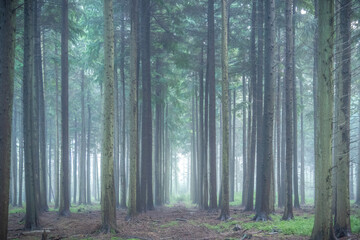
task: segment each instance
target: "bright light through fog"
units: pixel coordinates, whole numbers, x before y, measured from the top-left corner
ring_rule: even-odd
[[[301,9],[300,13],[303,15],[307,13],[307,11],[303,9]]]
[[[178,190],[175,194],[179,195],[180,194],[184,193],[187,191],[187,187],[188,179],[187,180],[188,165],[190,161],[190,153],[182,154],[184,153],[177,153],[176,156],[177,160],[178,178]]]

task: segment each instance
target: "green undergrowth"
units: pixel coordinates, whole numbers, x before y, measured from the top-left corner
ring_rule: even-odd
[[[173,207],[178,204],[184,204],[186,208],[191,208],[196,207],[196,204],[193,204],[190,198],[190,195],[188,194],[181,194],[183,195],[171,196],[170,201],[170,203],[165,205],[167,207]]]
[[[98,211],[101,210],[101,205],[97,204],[90,205],[86,205],[80,204],[82,205],[74,205],[70,207],[70,211],[73,213],[88,212],[94,211]]]
[[[310,236],[312,231],[314,220],[314,215],[295,216],[294,220],[286,221],[281,220],[282,215],[271,215],[272,221],[259,221],[257,222],[253,221],[249,221],[245,222],[235,219],[235,215],[231,220],[224,222],[220,222],[214,225],[207,223],[200,223],[200,225],[212,230],[219,232],[223,232],[230,231],[237,225],[243,230],[248,230],[253,229],[265,232],[266,233],[276,233],[284,235],[306,236]],[[351,216],[351,223],[352,233],[356,234],[360,233],[360,215]],[[247,218],[251,219],[255,216],[252,215]],[[197,222],[190,222],[195,225]]]
[[[227,221],[222,221],[218,224],[214,225],[206,223],[200,224],[203,226],[211,230],[213,230],[219,232],[223,232],[231,230],[234,226],[235,227],[237,223],[240,227],[240,221],[234,220],[231,220]]]
[[[178,225],[178,221],[171,221],[167,223],[159,226],[162,228],[166,228],[173,227]]]
[[[25,206],[23,207],[9,207],[9,214],[21,213],[25,213],[26,209]]]

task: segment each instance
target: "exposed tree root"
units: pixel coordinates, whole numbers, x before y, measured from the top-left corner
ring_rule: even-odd
[[[267,214],[263,212],[262,213],[256,214],[254,218],[251,220],[256,221],[270,221],[272,220],[270,216]]]

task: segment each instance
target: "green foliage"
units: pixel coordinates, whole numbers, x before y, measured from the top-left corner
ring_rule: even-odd
[[[251,221],[242,224],[241,227],[245,229],[256,229],[271,233],[272,232],[278,232],[285,235],[310,236],[313,226],[314,216],[296,216],[293,220],[289,221],[285,221],[281,220],[281,215],[271,215],[272,221],[262,222],[255,222]]]
[[[73,213],[88,212],[95,211],[99,211],[101,207],[101,205],[97,204],[93,204],[95,205],[77,205],[70,207],[70,211]]]
[[[213,225],[206,223],[200,224],[203,226],[211,230],[213,230],[219,232],[223,232],[231,230],[231,228],[233,228],[237,223],[239,226],[240,222],[241,221],[233,220],[231,221],[222,221],[215,225]]]
[[[21,213],[25,213],[26,210],[25,205],[23,208],[19,207],[13,207],[9,208],[9,214]]]
[[[159,226],[162,228],[166,228],[173,227],[178,225],[178,221],[171,221],[167,223]]]

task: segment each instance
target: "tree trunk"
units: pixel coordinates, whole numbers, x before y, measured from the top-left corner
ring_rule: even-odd
[[[13,192],[12,201],[11,205],[16,206],[17,204],[17,140],[16,142],[17,136],[16,128],[17,126],[17,119],[16,106],[15,99],[13,100],[12,119],[12,124],[11,143],[11,157],[12,185],[12,194]]]
[[[69,135],[68,112],[68,70],[68,40],[69,36],[68,15],[68,0],[62,0],[62,21],[61,44],[61,76],[62,80],[61,95],[61,106],[62,110],[61,114],[62,120],[62,150],[61,152],[62,156],[61,167],[62,171],[61,172],[60,199],[60,203],[59,214],[63,216],[68,216],[70,213],[70,202],[69,179]]]
[[[142,211],[146,211],[148,209],[152,210],[154,208],[153,204],[152,193],[152,121],[151,88],[151,67],[150,58],[151,60],[150,49],[151,45],[150,38],[150,14],[151,16],[150,7],[150,0],[142,0],[141,3],[142,20],[141,25],[142,36],[141,40],[142,82],[143,97],[142,120],[142,149],[141,158],[142,165],[141,194],[141,207]]]
[[[318,34],[318,44],[319,48],[317,54],[318,54],[317,91],[317,110],[315,118],[317,119],[316,126],[316,136],[320,137],[315,139],[316,143],[315,176],[316,191],[315,200],[315,215],[314,226],[312,232],[311,239],[335,239],[332,223],[331,203],[332,199],[331,177],[332,159],[331,149],[332,129],[333,105],[333,79],[332,75],[333,71],[334,19],[334,1],[319,1]]]
[[[24,162],[24,145],[23,128],[23,124],[21,124],[23,120],[23,115],[24,114],[20,113],[21,116],[19,120],[19,192],[18,205],[19,207],[23,207],[23,180]],[[50,178],[51,174],[50,176],[49,174],[49,180]]]
[[[23,121],[24,147],[25,171],[25,179],[26,201],[25,229],[31,230],[36,228],[39,226],[38,207],[36,196],[35,175],[34,171],[35,171],[34,161],[32,152],[33,132],[32,128],[33,116],[33,68],[34,32],[34,5],[32,1],[24,0],[24,22],[26,23],[24,26],[24,51],[23,74],[23,114],[24,112]],[[3,129],[11,129],[10,124],[9,127]],[[8,148],[10,151],[10,143]],[[2,205],[8,206],[8,204],[4,204]]]
[[[130,73],[131,77],[130,98],[130,150],[130,184],[129,189],[130,193],[129,200],[128,216],[131,217],[135,216],[137,210],[136,201],[137,183],[136,178],[137,174],[138,150],[138,113],[137,78],[138,80],[137,72],[138,72],[137,68],[138,48],[137,50],[138,32],[138,0],[132,0],[130,10],[131,27],[130,46],[131,50],[130,55]]]
[[[350,33],[351,25],[351,1],[343,0],[340,3],[340,32],[341,46],[342,51],[341,54],[341,66],[337,66],[341,69],[338,87],[339,103],[337,117],[339,135],[337,144],[338,153],[336,156],[337,175],[336,182],[336,206],[334,226],[336,237],[340,238],[345,236],[349,236],[351,231],[350,218],[349,180],[350,154],[350,112],[351,90],[351,31]]]
[[[59,204],[59,176],[60,158],[59,160],[60,149],[59,151],[60,145],[60,141],[59,137],[60,133],[59,128],[59,101],[58,97],[59,93],[58,78],[58,62],[54,61],[56,88],[55,92],[56,96],[55,110],[56,112],[56,132],[55,153],[55,170],[54,168],[55,174],[54,173],[55,183],[55,209],[58,208]],[[57,45],[55,45],[55,55],[58,55],[57,49]]]
[[[81,144],[80,149],[79,180],[79,204],[86,204],[86,135],[85,104],[85,82],[84,69],[82,69],[81,72],[81,125]]]
[[[224,221],[230,218],[229,201],[229,118],[228,105],[229,97],[228,66],[228,28],[227,24],[228,20],[227,5],[227,0],[222,0],[222,48],[221,52],[222,72],[222,112],[223,126],[222,131],[223,135],[222,140],[223,144],[222,149],[222,200],[220,218],[223,222]]]
[[[264,33],[263,35],[264,13],[264,0],[258,0],[258,10],[257,25],[256,25],[258,32],[258,53],[256,67],[257,65],[256,89],[255,97],[256,113],[256,146],[257,150],[256,155],[256,167],[257,165],[256,174],[256,202],[255,209],[258,209],[261,204],[262,196],[262,187],[263,187],[261,183],[262,179],[262,172],[267,170],[262,169],[263,165],[264,155],[264,147],[263,134],[264,130],[263,127],[264,123],[263,116],[263,68],[264,61],[263,52]],[[268,171],[271,171],[269,167]]]
[[[313,73],[313,96],[314,116],[314,139],[317,139],[317,121],[316,117],[317,109],[317,91],[318,85],[317,87],[318,81],[318,52],[318,44],[319,32],[318,25],[316,25],[314,33],[314,52]],[[318,8],[319,2],[319,0],[313,0],[314,2],[314,17],[316,21],[318,21],[319,7]],[[314,141],[314,169],[316,165],[316,150],[317,144],[316,146],[316,141]],[[314,203],[315,205],[316,199],[315,201],[316,191],[314,187]],[[315,173],[314,175],[314,185],[315,187]]]
[[[230,166],[230,174],[231,178],[230,180],[231,192],[230,201],[234,202],[235,186],[235,154],[236,150],[235,146],[236,134],[236,110],[236,89],[234,89],[233,92],[233,107],[232,122],[233,120],[232,129],[232,152]]]
[[[78,142],[77,125],[77,119],[75,116],[74,131],[75,131],[74,136],[74,149],[73,166],[73,201],[74,205],[76,203],[77,195],[77,157],[78,153],[77,152],[78,146]]]
[[[246,111],[247,107],[246,106],[246,90],[247,86],[246,83],[246,79],[244,75],[242,78],[242,101],[243,107],[242,111],[243,115],[243,126],[242,130],[243,144],[243,151],[242,155],[243,159],[243,167],[242,171],[243,175],[242,196],[242,205],[244,205],[245,201],[246,188],[245,184],[247,167],[247,142],[246,133],[247,129],[246,124]]]
[[[126,148],[125,150],[126,141],[125,136],[126,136],[125,132],[126,122],[126,107],[125,86],[125,68],[124,64],[125,60],[124,61],[125,49],[125,24],[124,16],[121,16],[121,29],[120,33],[121,35],[120,40],[121,38],[120,57],[120,72],[122,84],[122,148],[121,153],[122,153],[120,165],[121,170],[120,175],[121,194],[120,205],[121,208],[126,208],[126,184],[125,163],[125,154]]]
[[[217,208],[217,204],[216,165],[216,109],[215,76],[215,41],[214,18],[214,0],[208,0],[208,37],[207,60],[207,75],[209,87],[209,150],[209,157],[210,183],[209,190],[210,204],[209,208],[213,209]]]
[[[38,210],[42,212],[41,199],[40,177],[40,173],[39,136],[39,79],[41,74],[39,70],[39,63],[37,51],[37,36],[36,31],[38,24],[37,11],[38,7],[38,2],[34,0],[34,26],[33,30],[34,42],[34,74],[32,98],[33,98],[32,105],[33,103],[32,110],[32,132],[33,130],[32,137],[32,153],[34,168],[34,175],[35,193],[35,197]]]
[[[0,111],[0,123],[1,127],[0,134],[0,151],[2,156],[0,160],[0,201],[1,199],[0,210],[0,235],[0,239],[7,239],[8,223],[9,190],[10,184],[11,148],[12,142],[11,144],[12,135],[11,131],[12,127],[13,94],[14,92],[14,71],[15,49],[15,37],[16,15],[15,6],[16,8],[17,1],[5,0],[0,3],[0,39],[1,43],[0,50],[0,71],[1,75],[0,82],[0,100],[2,107]],[[24,32],[24,41],[30,40]],[[30,22],[26,22],[25,29],[29,28]],[[28,4],[25,0],[26,10],[30,6]],[[25,18],[29,19],[29,15],[25,14]],[[25,11],[26,14],[30,12]],[[28,47],[30,45],[24,44]]]
[[[305,201],[305,147],[304,124],[304,109],[301,110],[300,122],[301,142],[301,166],[300,185],[300,190],[301,204],[305,205],[303,204],[307,203]],[[299,81],[300,83],[300,106],[302,107],[304,106],[303,99],[303,81]]]
[[[88,89],[87,98],[88,116],[88,120],[87,147],[86,167],[86,200],[87,204],[91,204],[91,191],[90,174],[91,170],[90,169],[91,164],[90,163],[90,152],[91,144],[90,146],[91,140],[91,113],[90,100],[90,96],[89,87]]]
[[[294,131],[293,122],[293,98],[294,100],[293,91],[294,84],[293,73],[293,63],[292,65],[293,57],[293,33],[292,35],[293,27],[292,21],[293,19],[293,8],[292,10],[293,0],[287,0],[286,3],[286,50],[285,71],[285,83],[286,89],[285,93],[286,103],[286,166],[285,200],[285,208],[284,213],[282,219],[287,220],[293,219],[293,196],[292,167],[294,154],[293,150],[293,129]]]
[[[251,22],[250,56],[251,68],[251,73],[250,77],[251,81],[251,94],[249,93],[249,99],[252,103],[252,108],[251,115],[249,112],[249,135],[248,142],[250,142],[248,150],[248,161],[247,165],[248,169],[246,173],[246,178],[247,176],[246,183],[247,189],[245,189],[246,195],[245,211],[253,211],[254,182],[255,158],[256,136],[256,109],[257,111],[256,104],[256,78],[257,80],[256,71],[256,44],[255,40],[257,23],[256,20],[257,19],[256,14],[257,9],[256,5],[256,1],[253,1],[252,9]],[[250,123],[250,116],[252,121]]]
[[[105,23],[104,40],[105,43],[104,48],[105,63],[104,96],[104,113],[102,128],[103,135],[102,140],[102,151],[101,198],[101,205],[102,219],[101,232],[109,233],[117,228],[116,217],[116,208],[114,182],[114,160],[113,156],[114,152],[114,117],[113,119],[114,111],[114,38],[113,15],[113,7],[112,0],[104,0],[104,19]]]
[[[41,211],[48,211],[47,198],[46,167],[46,153],[45,124],[45,106],[44,101],[43,78],[42,56],[41,45],[41,33],[40,26],[41,8],[41,4],[39,3],[35,5],[37,5],[37,9],[35,9],[35,63],[35,76],[38,86],[37,98],[38,104],[38,115],[39,142],[39,146],[40,180],[40,199]]]
[[[280,122],[281,118],[281,108],[282,104],[281,99],[281,71],[280,73],[281,55],[280,32],[279,27],[277,31],[278,35],[278,39],[277,50],[278,50],[277,57],[277,90],[276,95],[277,93],[276,100],[276,134],[277,140],[276,138],[277,144],[276,143],[277,149],[277,190],[278,202],[278,206],[279,208],[282,204],[281,192],[282,188],[281,181],[282,176],[281,171],[281,126]]]
[[[292,15],[293,15],[292,20],[293,20],[292,25],[292,65],[293,93],[293,159],[293,178],[294,184],[293,182],[294,190],[294,207],[296,208],[300,208],[298,188],[298,167],[297,134],[297,125],[298,121],[297,112],[297,99],[296,82],[295,55],[295,28],[296,24],[295,20],[296,16],[296,4],[297,0],[293,0]]]
[[[356,182],[357,180],[356,189],[356,199],[355,204],[360,205],[360,97],[358,97],[358,119],[359,117],[358,126],[358,133],[357,138],[358,144],[357,149],[358,153],[357,162],[357,175]]]
[[[115,90],[114,97],[114,176],[116,207],[120,207],[119,190],[119,178],[120,180],[119,173],[120,169],[119,162],[120,148],[119,150],[120,144],[120,111],[119,94],[118,73],[118,61],[115,53],[119,52],[118,51],[117,46],[117,40],[116,42],[117,37],[114,32],[114,88],[114,92]]]
[[[270,212],[269,206],[270,188],[271,181],[270,180],[271,175],[270,171],[273,164],[273,129],[274,107],[274,53],[275,27],[274,23],[275,15],[275,0],[267,0],[265,3],[265,55],[264,74],[265,78],[264,95],[264,127],[263,131],[264,145],[264,150],[263,154],[264,158],[261,166],[263,170],[261,174],[261,181],[259,182],[261,185],[261,200],[259,206],[256,210],[255,220],[268,220]]]

